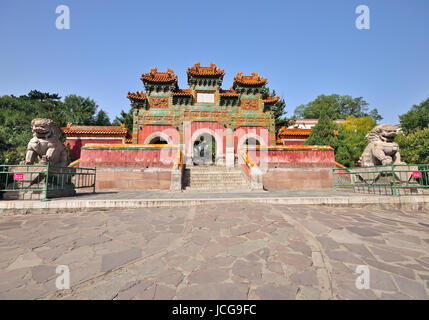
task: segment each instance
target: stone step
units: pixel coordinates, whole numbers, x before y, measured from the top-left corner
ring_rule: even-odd
[[[192,186],[200,186],[204,185],[211,186],[228,186],[243,185],[247,185],[247,182],[235,181],[233,181],[229,183],[220,183],[205,181],[194,181],[187,184],[185,185]]]
[[[190,175],[193,176],[237,176],[241,175],[241,172],[190,172]]]
[[[193,181],[214,181],[218,182],[227,181],[240,181],[245,180],[244,177],[194,177],[190,176],[188,180]]]
[[[190,177],[193,178],[204,178],[221,179],[236,178],[240,178],[244,176],[240,173],[241,174],[191,174]]]
[[[196,166],[194,167],[186,168],[185,175],[185,191],[212,192],[219,192],[242,191],[249,191],[250,189],[248,184],[242,173],[240,168],[235,168],[216,166],[212,166],[204,167]]]
[[[230,191],[239,192],[248,192],[251,190],[247,187],[243,188],[244,187],[238,188],[239,187],[231,188],[226,187],[214,188],[209,188],[191,187],[189,186],[184,189],[184,191],[195,192],[232,192]]]
[[[188,185],[191,186],[239,186],[237,185],[247,186],[247,183],[243,182],[237,182],[225,183],[219,184],[219,183],[201,182],[192,182]]]
[[[192,174],[188,176],[189,178],[204,179],[215,179],[219,180],[232,179],[239,179],[244,177],[242,174],[238,175],[192,175]]]
[[[237,183],[241,183],[244,181],[241,179],[231,179],[227,181],[218,180],[204,179],[193,179],[189,180],[186,181],[189,181],[191,183],[210,183],[223,184],[223,182],[231,184],[232,183],[236,184]]]
[[[242,174],[241,172],[235,173],[220,173],[222,172],[216,173],[193,173],[193,172],[189,174],[189,176],[193,176],[202,177],[206,176],[211,177],[232,177],[237,176],[235,177],[242,176]]]
[[[191,184],[209,184],[224,185],[228,185],[243,184],[247,184],[247,181],[243,179],[241,180],[233,180],[221,181],[203,180],[189,180],[188,182]]]
[[[224,176],[233,175],[240,175],[243,173],[239,172],[190,172],[190,175],[208,175],[213,176],[220,175]]]
[[[242,171],[240,169],[232,168],[231,169],[223,168],[222,169],[218,167],[217,168],[211,169],[197,169],[191,168],[193,169],[186,169],[189,170],[192,172],[200,173],[201,172],[215,173],[216,172],[238,172]]]

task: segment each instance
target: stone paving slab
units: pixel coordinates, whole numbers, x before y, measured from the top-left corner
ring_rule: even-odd
[[[242,202],[215,204],[182,208],[160,208],[114,209],[100,211],[39,215],[0,216],[0,299],[320,299],[429,299],[429,211],[370,208],[361,208],[253,203]],[[60,264],[69,267],[71,289],[58,291],[55,286],[58,275],[55,271]],[[369,289],[357,289],[357,266],[367,266],[369,273]]]

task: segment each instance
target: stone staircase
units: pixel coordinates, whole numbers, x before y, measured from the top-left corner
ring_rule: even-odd
[[[236,191],[250,191],[249,185],[240,169],[241,168],[231,168],[223,166],[192,166],[184,170],[183,184],[185,191],[211,192]]]

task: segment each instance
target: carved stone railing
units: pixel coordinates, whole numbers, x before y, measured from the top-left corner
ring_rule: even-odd
[[[183,154],[181,150],[179,150],[176,154],[173,163],[171,174],[171,181],[170,190],[173,191],[178,191],[182,190],[182,183],[183,167],[184,169],[183,162]]]
[[[243,170],[252,190],[263,190],[262,172],[258,167],[256,163],[250,156],[246,150],[243,150],[241,153],[242,161],[241,166],[242,170]]]

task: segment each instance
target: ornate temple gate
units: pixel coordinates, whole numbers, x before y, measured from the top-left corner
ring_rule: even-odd
[[[228,90],[221,89],[224,71],[213,64],[208,67],[202,67],[198,63],[187,70],[189,89],[179,89],[177,82],[177,76],[170,68],[165,72],[160,72],[155,68],[141,76],[146,92],[128,93],[128,97],[134,109],[133,143],[143,144],[152,142],[157,137],[173,144],[179,144],[186,157],[186,164],[194,164],[194,144],[196,139],[202,135],[211,136],[215,141],[214,162],[218,165],[234,166],[238,154],[239,144],[244,143],[248,137],[254,138],[261,144],[268,145],[276,143],[274,119],[272,108],[279,98],[270,95],[266,86],[267,80],[255,73],[245,77],[240,72],[235,76],[233,86]]]

